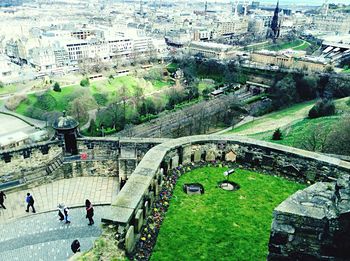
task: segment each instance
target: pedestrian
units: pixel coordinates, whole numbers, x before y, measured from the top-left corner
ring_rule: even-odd
[[[60,204],[57,206],[59,219],[61,221],[65,220],[64,219],[64,204]]]
[[[73,241],[71,245],[71,250],[74,252],[72,253],[80,252],[80,243],[77,239]]]
[[[71,223],[70,219],[68,213],[69,215],[69,210],[67,206],[64,206],[63,210],[64,218],[66,224]]]
[[[2,191],[0,191],[0,206],[5,209],[6,209],[6,208],[3,203],[4,203],[4,198],[6,198],[6,196],[4,192]]]
[[[27,212],[29,212],[29,207],[32,207],[32,212],[34,213],[36,212],[34,206],[34,200],[33,196],[29,193],[27,193],[26,201],[27,205],[26,213]]]
[[[94,211],[92,203],[87,199],[86,200],[85,204],[86,208],[86,218],[90,219],[89,220],[89,224],[87,225],[93,225],[94,223],[93,217],[94,213]]]

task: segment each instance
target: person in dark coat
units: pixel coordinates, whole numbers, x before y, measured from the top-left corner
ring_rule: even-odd
[[[2,191],[0,191],[0,206],[5,209],[6,209],[6,208],[3,203],[4,203],[4,198],[6,198],[6,196],[4,192]]]
[[[65,217],[63,213],[64,213],[64,204],[60,204],[57,206],[58,212],[59,220],[62,221],[66,218]]]
[[[87,198],[85,203],[86,209],[86,218],[90,219],[89,220],[89,224],[87,225],[92,225],[94,224],[93,215],[94,215],[94,211],[93,207],[91,203]]]
[[[27,193],[26,201],[27,205],[26,213],[27,212],[29,212],[29,207],[32,207],[32,212],[34,213],[36,212],[34,206],[34,200],[33,196],[29,193]]]
[[[77,239],[73,241],[71,245],[71,249],[73,252],[74,253],[80,252],[80,243]]]
[[[67,206],[64,206],[63,212],[64,216],[65,223],[67,224],[71,223],[70,219],[68,213],[69,215],[69,210]]]

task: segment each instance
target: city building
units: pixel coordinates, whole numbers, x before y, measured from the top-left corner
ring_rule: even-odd
[[[262,51],[256,51],[251,54],[251,61],[257,63],[262,64],[266,66],[276,66],[282,68],[297,69],[301,70],[318,71],[324,71],[328,64],[325,59],[321,58],[306,56],[304,51],[294,51],[290,50],[277,52],[264,50]]]
[[[216,43],[206,42],[192,41],[188,46],[187,48],[190,55],[197,55],[199,54],[204,56],[202,57],[217,59],[222,60],[232,58],[237,56],[239,52],[238,52],[236,48],[230,45],[220,44]]]

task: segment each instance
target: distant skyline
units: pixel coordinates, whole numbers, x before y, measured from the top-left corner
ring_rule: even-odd
[[[310,0],[306,1],[302,0],[279,0],[279,3],[282,5],[290,5],[294,4],[299,5],[322,5],[324,2],[324,0]],[[253,0],[254,1],[260,2],[262,4],[276,4],[277,0]],[[337,3],[344,4],[350,4],[349,0],[329,0],[329,3],[334,3],[339,4]],[[232,0],[208,0],[208,2],[229,2]],[[251,2],[252,0],[251,0],[249,1]],[[204,1],[206,0],[202,0]],[[240,0],[242,1],[244,0]]]

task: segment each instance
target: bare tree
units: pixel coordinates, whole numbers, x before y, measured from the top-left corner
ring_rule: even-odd
[[[322,124],[318,124],[312,128],[301,142],[301,148],[311,151],[315,151],[324,152],[327,150],[328,143],[328,139],[330,134],[330,128],[327,128],[321,125]]]

